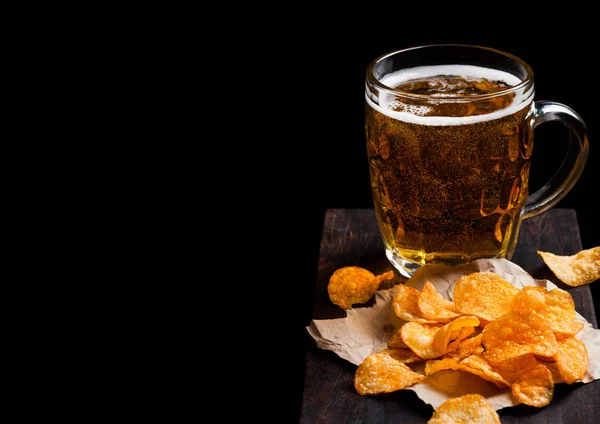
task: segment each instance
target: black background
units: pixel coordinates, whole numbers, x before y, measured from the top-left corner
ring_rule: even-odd
[[[599,246],[600,240],[597,222],[598,210],[594,205],[598,196],[600,153],[596,137],[599,132],[598,113],[594,106],[599,93],[596,83],[595,55],[585,32],[576,37],[560,36],[559,27],[525,31],[527,22],[504,23],[502,35],[483,22],[477,28],[464,25],[460,34],[451,27],[444,31],[432,31],[433,24],[418,22],[407,25],[406,20],[384,13],[376,18],[365,10],[363,20],[350,23],[338,16],[312,17],[297,27],[297,38],[287,40],[287,48],[278,52],[279,60],[272,59],[281,82],[275,89],[287,100],[284,104],[278,103],[281,129],[272,146],[284,154],[271,162],[273,173],[266,176],[273,185],[269,199],[270,204],[289,213],[269,214],[268,222],[274,229],[272,244],[278,246],[275,259],[268,262],[278,264],[276,281],[284,286],[276,296],[278,319],[291,329],[283,339],[286,353],[276,371],[280,404],[288,412],[291,420],[298,419],[300,413],[305,365],[305,350],[309,342],[305,327],[310,323],[323,214],[327,208],[372,208],[372,203],[364,137],[364,81],[366,67],[371,60],[388,52],[418,45],[450,43],[482,45],[499,49],[520,57],[534,69],[536,100],[550,100],[566,104],[579,113],[588,126],[590,145],[589,159],[579,182],[556,207],[576,209],[584,249]],[[530,194],[549,180],[560,164],[567,147],[568,132],[561,124],[547,123],[536,129],[530,181]],[[591,285],[598,317],[600,283]],[[285,301],[283,305],[279,297],[285,293]]]

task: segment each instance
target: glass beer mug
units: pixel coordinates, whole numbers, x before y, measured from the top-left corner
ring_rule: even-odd
[[[515,249],[522,220],[544,212],[561,200],[579,179],[587,160],[588,150],[587,130],[581,117],[566,105],[548,101],[534,101],[533,71],[529,65],[513,55],[489,48],[464,45],[431,45],[396,51],[377,58],[368,66],[366,76],[366,109],[365,120],[367,152],[374,206],[387,257],[398,271],[409,278],[420,265],[431,263],[456,264],[482,258],[512,258]],[[539,124],[552,120],[561,121],[571,132],[571,146],[559,171],[545,186],[529,196],[528,184],[535,129]]]

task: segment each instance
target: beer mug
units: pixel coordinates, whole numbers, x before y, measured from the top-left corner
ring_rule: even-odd
[[[580,177],[587,159],[588,143],[586,126],[580,116],[568,106],[550,101],[534,101],[534,81],[531,66],[511,54],[485,47],[462,45],[428,45],[392,52],[376,59],[369,64],[366,74],[366,143],[373,202],[387,257],[401,274],[410,277],[420,265],[432,263],[458,264],[481,258],[513,258],[521,222],[551,208],[564,197]],[[561,121],[572,135],[567,155],[555,176],[535,193],[529,195],[528,183],[536,126],[549,121]]]

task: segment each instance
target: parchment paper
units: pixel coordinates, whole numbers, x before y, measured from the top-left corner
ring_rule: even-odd
[[[405,321],[396,316],[391,302],[398,289],[394,288],[378,291],[375,295],[375,304],[371,307],[354,308],[347,311],[347,317],[338,319],[322,320],[312,320],[307,329],[320,348],[333,351],[342,358],[358,366],[367,356],[386,348],[390,337]],[[453,300],[454,284],[461,276],[481,271],[490,271],[498,274],[513,285],[520,289],[526,286],[542,286],[549,290],[558,287],[548,280],[535,280],[529,274],[516,264],[505,259],[481,259],[467,264],[453,267],[442,265],[429,265],[419,268],[405,284],[421,290],[426,281],[430,281],[446,299]],[[429,376],[421,382],[407,389],[412,390],[425,402],[436,408],[447,399],[469,393],[479,393],[486,397],[488,402],[497,410],[516,405],[509,389],[499,390],[494,384],[469,373],[451,370],[443,370]],[[600,378],[600,330],[594,328],[577,312],[577,318],[586,324],[577,336],[587,347],[589,358],[588,370],[582,381],[588,383]]]

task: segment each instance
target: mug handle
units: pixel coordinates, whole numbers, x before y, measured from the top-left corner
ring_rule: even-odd
[[[570,132],[570,143],[567,155],[555,175],[542,187],[528,197],[522,215],[522,219],[527,219],[535,216],[549,209],[555,205],[570,191],[581,175],[587,160],[589,149],[586,125],[580,116],[571,108],[563,104],[550,101],[536,101],[534,104],[531,128],[535,129],[540,124],[551,121],[558,121],[564,124]]]

